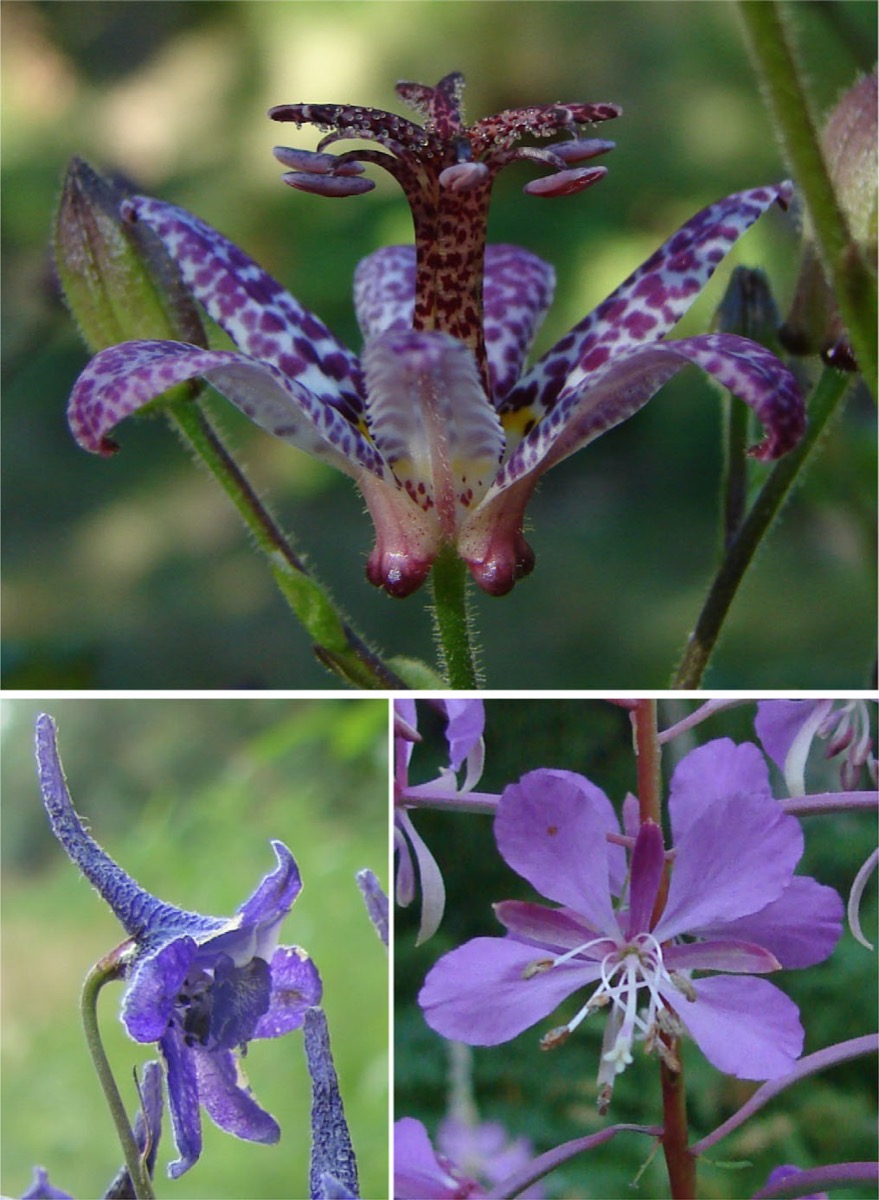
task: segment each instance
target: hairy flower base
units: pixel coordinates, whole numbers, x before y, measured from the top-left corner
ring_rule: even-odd
[[[275,119],[317,124],[327,132],[317,152],[280,148],[292,185],[328,195],[351,195],[368,189],[362,166],[382,166],[400,182],[414,215],[415,245],[385,247],[361,262],[355,274],[355,303],[365,346],[359,358],[243,252],[186,211],[143,197],[122,205],[125,218],[155,231],[191,293],[232,339],[237,351],[204,350],[180,341],[131,341],[101,352],[80,376],[69,401],[70,429],[84,448],[106,454],[114,450],[111,428],[177,383],[202,376],[262,428],[337,467],[355,480],[370,510],[377,539],[366,570],[370,581],[398,597],[418,589],[442,548],[453,545],[483,590],[501,596],[535,565],[523,532],[526,505],[542,473],[638,411],[681,366],[695,364],[752,407],[766,428],[765,438],[751,452],[760,459],[776,458],[798,443],[805,424],[803,401],[793,377],[772,354],[748,339],[722,333],[665,341],[737,239],[769,206],[789,202],[790,184],[743,191],[705,209],[682,227],[595,310],[529,369],[524,362],[553,295],[552,267],[520,247],[485,245],[490,188],[499,169],[524,158],[556,172],[527,185],[531,194],[565,196],[599,180],[605,168],[571,166],[608,150],[613,143],[581,136],[581,124],[615,118],[620,111],[611,104],[548,105],[508,111],[466,127],[460,109],[462,79],[450,75],[435,88],[403,83],[398,94],[426,117],[424,127],[383,111],[339,105],[286,105],[271,111]],[[381,147],[330,155],[328,146],[350,137],[367,138]],[[523,137],[558,136],[563,140],[543,146],[516,146]]]

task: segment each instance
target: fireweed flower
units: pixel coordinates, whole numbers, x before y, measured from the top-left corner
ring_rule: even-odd
[[[806,794],[805,765],[815,737],[826,741],[826,758],[841,757],[840,776],[843,788],[849,790],[857,789],[864,764],[875,783],[877,775],[877,761],[873,754],[869,708],[865,701],[806,700],[802,701],[760,701],[755,722],[755,729],[766,752],[784,774],[790,795]]]
[[[415,245],[383,247],[358,264],[353,295],[365,344],[360,359],[237,247],[186,211],[153,199],[137,198],[123,205],[125,219],[142,222],[156,231],[192,293],[232,339],[238,351],[208,350],[175,341],[132,341],[100,352],[80,375],[69,401],[69,425],[82,447],[105,455],[116,449],[108,431],[174,384],[200,375],[262,428],[338,467],[356,481],[373,518],[377,540],[366,569],[370,582],[399,597],[419,588],[441,548],[453,545],[485,592],[504,595],[535,563],[522,531],[527,503],[543,472],[638,411],[685,363],[697,364],[754,409],[767,431],[752,453],[761,460],[776,458],[796,444],[804,429],[804,406],[793,377],[772,354],[746,338],[718,333],[664,342],[740,235],[775,201],[786,207],[792,190],[787,183],[740,192],[704,209],[684,225],[595,310],[527,370],[524,360],[555,289],[553,268],[523,248],[485,244],[490,191],[501,167],[525,159],[551,171],[524,186],[529,195],[552,197],[578,192],[604,177],[603,166],[582,165],[614,144],[582,135],[584,127],[619,116],[619,107],[605,103],[552,104],[509,110],[465,126],[461,110],[462,76],[452,73],[434,87],[401,82],[396,93],[423,116],[423,125],[385,111],[349,105],[293,104],[271,109],[273,119],[317,126],[325,132],[317,151],[277,148],[291,186],[327,196],[351,196],[372,189],[363,166],[382,166],[401,184],[414,216]],[[346,137],[372,141],[377,146],[330,154],[327,148]],[[523,138],[560,137],[545,145],[518,145]]]
[[[574,1017],[542,1038],[543,1048],[558,1046],[589,1015],[603,1009],[607,1015],[598,1081],[600,1106],[606,1107],[615,1077],[631,1062],[636,1040],[665,1057],[674,1068],[666,1040],[688,1032],[715,1068],[741,1078],[763,1080],[784,1076],[802,1051],[803,1033],[795,1003],[758,974],[813,965],[829,956],[841,933],[842,902],[834,890],[792,873],[803,852],[803,833],[796,819],[784,813],[771,794],[766,762],[756,746],[721,739],[697,748],[680,761],[671,781],[669,808],[674,850],[666,856],[660,827],[648,820],[638,828],[631,800],[625,810],[627,833],[634,832],[628,871],[616,816],[606,795],[587,779],[566,771],[537,769],[503,791],[494,825],[498,849],[508,864],[560,908],[510,900],[494,906],[507,937],[477,937],[446,955],[430,970],[418,999],[428,1024],[442,1036],[481,1046],[505,1042],[543,1018],[569,996],[596,984]],[[672,862],[665,909],[653,916],[666,861]]]
[[[436,1140],[439,1151],[458,1167],[464,1173],[491,1186],[498,1184],[529,1163],[534,1157],[533,1147],[526,1137],[511,1138],[502,1123],[495,1121],[471,1122],[455,1116],[447,1116],[439,1124]],[[516,1194],[522,1200],[543,1200],[545,1193],[541,1184],[537,1183]]]
[[[407,1117],[396,1121],[394,1127],[394,1200],[465,1200],[469,1197],[479,1197],[487,1194],[477,1181],[464,1174],[450,1159],[434,1150],[424,1125],[416,1119]]]
[[[421,739],[417,731],[417,713],[415,701],[398,699],[395,703],[395,788],[394,843],[397,860],[395,895],[398,906],[407,907],[415,897],[416,863],[421,886],[422,900],[421,922],[417,942],[421,944],[435,933],[442,919],[445,903],[445,887],[439,867],[426,844],[417,832],[406,809],[407,798],[446,800],[457,794],[465,795],[475,787],[481,777],[484,758],[484,709],[482,701],[444,700],[434,702],[444,713],[447,720],[445,733],[449,748],[449,765],[441,768],[436,779],[425,784],[409,785],[408,770],[414,741]],[[465,783],[458,789],[457,772],[466,764]]]
[[[200,1103],[219,1128],[247,1140],[273,1144],[281,1135],[276,1121],[255,1102],[235,1050],[245,1051],[251,1039],[279,1036],[302,1025],[306,1008],[319,1003],[322,983],[313,962],[301,947],[277,945],[280,926],[302,887],[294,858],[282,841],[271,842],[278,864],[230,919],[207,916],[168,905],[145,891],[112,860],[86,832],[72,804],[57,751],[55,722],[44,714],[37,719],[36,740],[39,781],[53,831],[67,853],[112,909],[131,939],[121,1017],[129,1035],[137,1042],[157,1042],[165,1063],[174,1140],[180,1157],[168,1167],[171,1177],[179,1177],[197,1161],[201,1150]]]

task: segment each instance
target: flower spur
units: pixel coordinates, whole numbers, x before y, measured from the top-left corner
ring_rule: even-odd
[[[302,1026],[307,1007],[320,1003],[321,981],[313,962],[301,947],[277,945],[279,929],[301,889],[301,879],[291,852],[281,841],[272,842],[278,864],[231,919],[222,919],[182,910],[147,893],[117,865],[86,832],[71,800],[57,750],[55,722],[42,714],[35,727],[38,773],[45,806],[53,831],[68,855],[106,901],[132,940],[125,971],[127,987],[122,1005],[122,1022],[135,1042],[157,1042],[167,1067],[168,1091],[174,1138],[180,1157],[168,1167],[171,1177],[179,1177],[199,1159],[202,1141],[199,1105],[203,1105],[217,1126],[243,1139],[266,1143],[277,1142],[281,1133],[276,1121],[255,1102],[235,1052],[254,1038],[275,1037]]]
[[[317,150],[276,149],[292,187],[329,196],[352,196],[371,189],[363,165],[381,165],[401,183],[414,217],[415,244],[382,248],[359,263],[354,280],[355,305],[365,344],[360,359],[243,252],[187,211],[143,196],[123,204],[125,219],[143,222],[157,233],[192,293],[232,339],[238,351],[207,350],[177,341],[132,341],[100,352],[83,371],[69,400],[70,427],[83,448],[106,454],[116,449],[108,431],[173,385],[200,375],[265,430],[331,463],[355,480],[371,512],[377,539],[366,568],[370,581],[398,597],[419,588],[441,549],[453,545],[485,592],[503,595],[535,565],[523,532],[525,508],[543,472],[639,410],[682,365],[695,363],[755,410],[767,433],[751,453],[765,461],[792,449],[805,429],[804,405],[793,376],[772,354],[748,339],[721,333],[662,341],[687,310],[739,236],[773,203],[788,205],[789,183],[740,192],[706,208],[685,224],[594,311],[527,370],[524,360],[555,289],[553,268],[523,248],[486,244],[487,211],[494,177],[508,163],[525,159],[553,170],[524,186],[528,194],[549,197],[575,193],[603,178],[604,167],[577,165],[611,149],[614,143],[581,136],[582,126],[620,115],[612,104],[556,104],[509,110],[466,126],[461,115],[462,76],[453,73],[434,87],[399,83],[397,93],[424,116],[424,126],[389,112],[356,106],[296,104],[271,109],[273,119],[316,125],[326,132]],[[326,149],[343,138],[368,139],[379,145],[336,155]],[[557,135],[563,140],[540,146],[516,144],[525,136],[544,139]]]

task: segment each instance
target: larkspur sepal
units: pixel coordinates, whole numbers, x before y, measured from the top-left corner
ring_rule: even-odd
[[[57,752],[55,721],[45,714],[37,718],[36,741],[39,780],[51,826],[66,852],[107,902],[133,940],[121,969],[127,986],[122,1003],[122,1021],[132,1039],[142,1043],[157,1042],[167,1069],[169,1106],[178,1158],[168,1166],[170,1176],[177,1179],[197,1161],[202,1145],[200,1105],[220,1128],[241,1138],[259,1142],[276,1142],[281,1134],[276,1121],[257,1104],[246,1081],[237,1053],[253,1039],[278,1036],[301,1027],[307,1007],[319,1003],[323,989],[318,971],[304,949],[278,945],[280,926],[302,888],[294,857],[282,841],[271,841],[277,864],[231,918],[225,919],[189,912],[158,900],[139,886],[92,839],[75,813]]]
[[[313,1200],[324,1200],[337,1184],[342,1190],[341,1195],[357,1198],[360,1194],[356,1158],[349,1132],[331,1050],[326,1016],[320,1007],[313,1006],[306,1011],[304,1021],[304,1040],[308,1069],[312,1084],[310,1194]],[[332,1181],[328,1190],[325,1184],[326,1176]]]

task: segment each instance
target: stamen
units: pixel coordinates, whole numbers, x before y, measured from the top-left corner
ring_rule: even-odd
[[[526,965],[522,972],[522,979],[527,980],[533,978],[538,975],[545,973],[555,965],[553,959],[540,959]]]
[[[547,1051],[556,1048],[564,1043],[569,1036],[571,1031],[568,1026],[561,1026],[555,1028],[541,1038],[539,1044],[541,1050]]]

